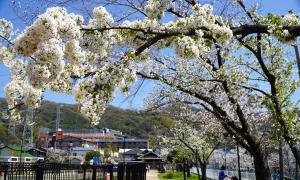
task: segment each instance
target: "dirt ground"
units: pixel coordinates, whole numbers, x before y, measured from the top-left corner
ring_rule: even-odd
[[[157,170],[150,170],[150,172],[147,172],[146,180],[159,180],[158,174]]]

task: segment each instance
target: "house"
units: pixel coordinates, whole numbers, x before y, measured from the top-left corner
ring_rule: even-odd
[[[66,154],[64,157],[64,161],[71,164],[83,164],[85,161],[86,154],[91,151],[97,151],[97,150],[96,146],[91,146],[87,144],[83,144],[82,146],[76,147],[71,147],[70,151],[66,151],[65,150]]]
[[[70,158],[70,164],[83,164],[83,159],[78,157],[74,157]]]
[[[44,158],[42,157],[36,157],[30,154],[27,148],[15,145],[7,145],[5,146],[0,148],[0,162],[19,162],[30,163],[34,163],[39,160],[44,160]]]
[[[119,152],[119,160],[122,161],[141,161],[146,163],[150,165],[150,168],[154,169],[158,168],[161,162],[162,162],[162,158],[151,150],[152,149],[141,149],[135,148],[133,149],[120,149]]]
[[[85,158],[86,154],[91,151],[97,151],[97,148],[94,146],[90,146],[87,144],[83,144],[82,147],[75,147],[71,148],[71,152],[70,155],[76,157],[80,157]]]
[[[152,151],[147,149],[138,154],[137,160],[140,161],[144,162],[148,164],[149,164],[151,169],[155,169],[159,168],[162,161],[162,158],[158,155]]]
[[[39,157],[46,157],[47,152],[48,151],[42,148],[32,148],[28,150],[28,153],[32,155],[32,156]]]
[[[119,156],[120,160],[123,161],[135,161],[137,160],[137,156],[141,153],[143,152],[143,151],[137,148],[133,148],[135,149],[126,149],[128,150],[124,149],[126,150],[122,149],[124,150],[121,149],[119,152],[120,155]]]

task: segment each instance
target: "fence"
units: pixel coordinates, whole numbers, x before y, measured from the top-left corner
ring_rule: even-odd
[[[256,179],[255,174],[256,173],[248,172],[241,172],[241,176],[243,180],[254,180]],[[218,179],[218,175],[220,170],[214,169],[207,169],[207,177],[210,178],[214,179]],[[226,169],[225,174],[229,176],[234,176],[238,177],[238,171],[231,171],[227,170]],[[196,173],[197,173],[197,170],[194,166],[191,170],[191,172]],[[199,169],[200,174],[201,174],[201,170]]]
[[[118,167],[118,180],[146,180],[146,164],[144,163],[126,163],[125,165],[123,164],[119,164]]]
[[[45,163],[30,164],[26,163],[0,163],[0,180],[146,180],[146,165],[142,163],[119,164],[117,168],[112,165],[79,165],[67,164]]]

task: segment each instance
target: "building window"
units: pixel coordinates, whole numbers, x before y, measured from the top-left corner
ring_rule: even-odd
[[[13,162],[16,162],[17,160],[17,158],[11,158],[12,163]]]
[[[73,156],[77,156],[77,153],[73,153]]]

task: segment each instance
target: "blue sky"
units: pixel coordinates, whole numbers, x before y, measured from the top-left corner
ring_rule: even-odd
[[[270,12],[278,14],[286,14],[290,9],[297,13],[300,13],[300,0],[245,0],[247,6],[254,3],[261,5],[261,9],[263,14]],[[143,109],[143,102],[144,98],[148,96],[152,92],[154,85],[151,81],[145,81],[144,84],[137,94],[134,99],[124,101],[127,97],[116,91],[116,97],[112,103],[115,106],[122,108],[126,108]],[[17,19],[10,6],[10,0],[0,0],[0,18],[4,18],[12,22],[13,22],[14,26],[20,29],[24,27],[23,23]],[[74,97],[68,95],[50,92],[46,92],[44,95],[44,99],[51,101],[67,103],[75,103]],[[3,88],[9,81],[9,71],[0,63],[0,97],[5,97],[4,93]]]

